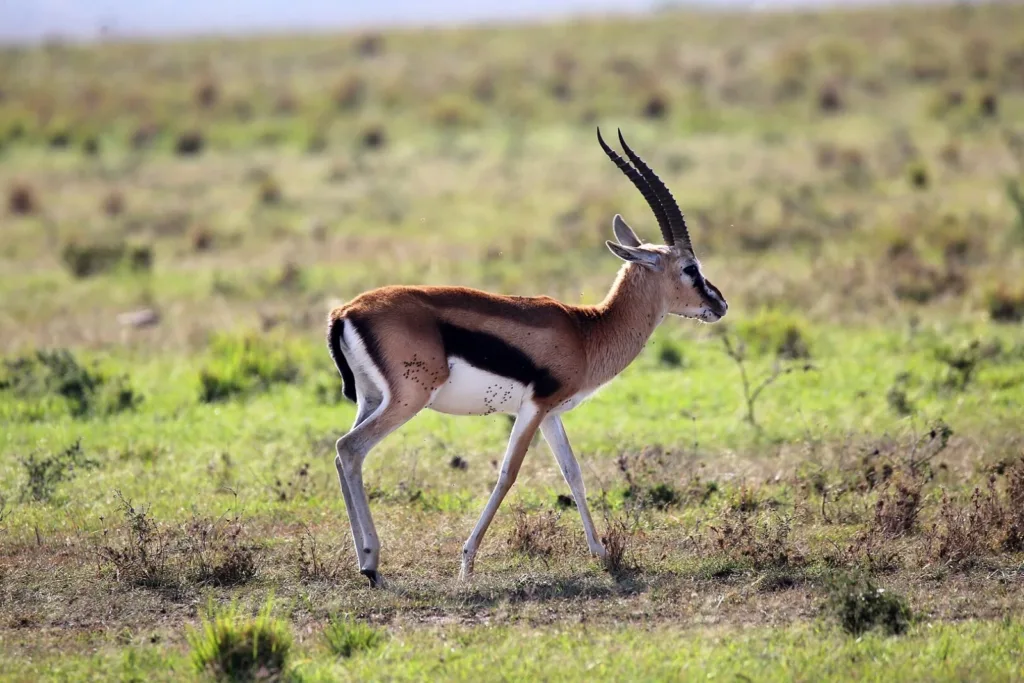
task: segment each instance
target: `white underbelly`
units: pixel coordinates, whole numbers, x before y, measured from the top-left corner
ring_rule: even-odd
[[[495,413],[517,413],[527,392],[527,387],[518,382],[477,368],[458,358],[450,358],[449,363],[449,377],[445,383],[433,391],[427,407],[442,413],[457,415],[485,415]]]
[[[594,393],[596,389],[588,389],[579,392],[571,396],[557,405],[550,411],[554,414],[559,414],[570,411],[579,405],[587,399]]]

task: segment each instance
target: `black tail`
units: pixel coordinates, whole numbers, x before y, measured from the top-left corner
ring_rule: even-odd
[[[354,402],[357,400],[354,375],[341,349],[341,339],[344,329],[344,318],[336,318],[331,322],[328,333],[328,344],[331,355],[341,375],[343,382],[343,392],[345,397]]]

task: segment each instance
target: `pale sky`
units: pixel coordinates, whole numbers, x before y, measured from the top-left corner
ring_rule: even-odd
[[[553,18],[561,16],[615,12],[642,12],[660,5],[680,3],[661,0],[467,0],[0,0],[0,41],[32,41],[51,35],[85,38],[97,37],[101,26],[108,26],[114,35],[163,35],[236,33],[258,31],[340,30],[370,26],[414,25]],[[887,0],[688,0],[688,4],[761,8],[791,5],[877,4]]]

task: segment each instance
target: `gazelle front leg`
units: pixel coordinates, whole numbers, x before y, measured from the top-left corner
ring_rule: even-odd
[[[573,453],[559,415],[550,415],[541,422],[540,428],[544,437],[557,461],[571,492],[582,519],[585,535],[591,554],[601,558],[605,557],[605,548],[598,539],[586,499],[585,488],[580,467]]]
[[[480,543],[498,508],[516,480],[521,465],[530,443],[544,415],[541,411],[531,400],[526,399],[520,409],[513,426],[497,483],[477,523],[463,548],[460,580],[466,581],[472,575],[475,557]]]

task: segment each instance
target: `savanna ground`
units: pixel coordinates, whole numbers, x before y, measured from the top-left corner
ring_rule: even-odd
[[[163,43],[7,48],[0,53],[0,353],[0,675],[5,679],[189,680],[236,639],[235,672],[293,679],[793,679],[1020,680],[1024,658],[1024,334],[1024,6],[1009,4],[765,15],[667,12],[649,18],[518,27]],[[359,576],[333,462],[335,442],[354,418],[324,344],[326,311],[362,290],[389,282],[455,283],[579,302],[600,301],[620,264],[604,247],[616,211],[652,242],[658,231],[642,199],[599,150],[593,131],[622,131],[669,184],[684,210],[705,271],[731,302],[728,317],[714,326],[669,319],[623,376],[565,418],[612,560],[590,559],[568,489],[540,439],[481,547],[473,582],[457,583],[460,549],[493,486],[510,421],[420,414],[370,454],[365,474],[382,543],[383,591]]]

